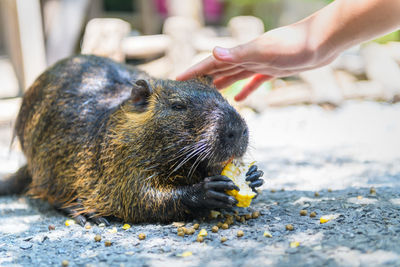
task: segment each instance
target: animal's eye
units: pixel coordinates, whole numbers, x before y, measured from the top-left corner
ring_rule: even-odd
[[[174,102],[173,104],[172,102],[171,108],[174,110],[179,111],[186,110],[187,106],[184,103],[180,102]]]

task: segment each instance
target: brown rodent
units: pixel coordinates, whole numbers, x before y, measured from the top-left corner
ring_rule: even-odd
[[[201,78],[185,82],[155,79],[134,68],[100,57],[80,55],[60,61],[41,75],[24,95],[15,130],[28,163],[12,179],[28,180],[31,176],[28,194],[48,201],[57,207],[67,211],[83,224],[89,216],[101,222],[103,216],[114,216],[128,222],[166,222],[191,218],[213,208],[228,208],[236,205],[236,200],[224,192],[237,187],[227,177],[219,175],[225,162],[233,157],[241,157],[248,147],[248,129],[243,119],[211,85],[209,79]],[[253,169],[248,175],[253,188],[262,184],[262,172]],[[0,195],[4,188],[6,182],[0,185]],[[15,192],[24,186],[19,185]]]

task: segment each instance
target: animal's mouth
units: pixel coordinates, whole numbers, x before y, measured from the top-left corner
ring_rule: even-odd
[[[234,160],[234,158],[236,157],[232,156],[230,158],[224,161],[219,162],[212,164],[208,164],[207,171],[207,175],[212,176],[221,174],[222,171],[225,166]]]

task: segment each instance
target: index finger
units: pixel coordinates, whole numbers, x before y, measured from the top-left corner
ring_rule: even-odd
[[[216,70],[217,69],[222,68],[227,65],[232,65],[216,60],[212,55],[191,67],[183,73],[177,76],[176,79],[182,81],[197,77],[198,76],[210,74]]]

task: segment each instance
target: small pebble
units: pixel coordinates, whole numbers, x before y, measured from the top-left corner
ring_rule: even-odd
[[[300,210],[300,215],[302,216],[306,216],[307,214],[307,210]]]
[[[100,242],[101,240],[101,236],[99,235],[95,235],[94,239],[96,242]]]
[[[286,230],[292,231],[293,229],[294,231],[294,228],[292,224],[287,224],[286,226]]]
[[[213,233],[217,233],[219,229],[219,227],[217,226],[213,226],[211,230],[212,230]]]
[[[112,242],[108,240],[107,239],[104,243],[106,247],[110,247],[112,244]]]
[[[271,193],[275,193],[277,191],[275,189],[271,189],[270,191]]]
[[[48,228],[49,231],[55,230],[55,226],[53,225],[49,225]]]
[[[144,240],[146,237],[147,236],[143,233],[140,233],[138,236],[139,240]]]
[[[312,217],[310,218],[316,217],[316,212],[311,212],[309,216]]]
[[[315,197],[319,197],[320,196],[319,192],[315,192],[314,195]]]
[[[69,261],[67,260],[63,260],[61,264],[63,267],[65,267],[69,266]]]
[[[237,237],[241,237],[244,236],[244,232],[241,230],[240,229],[237,233]]]

